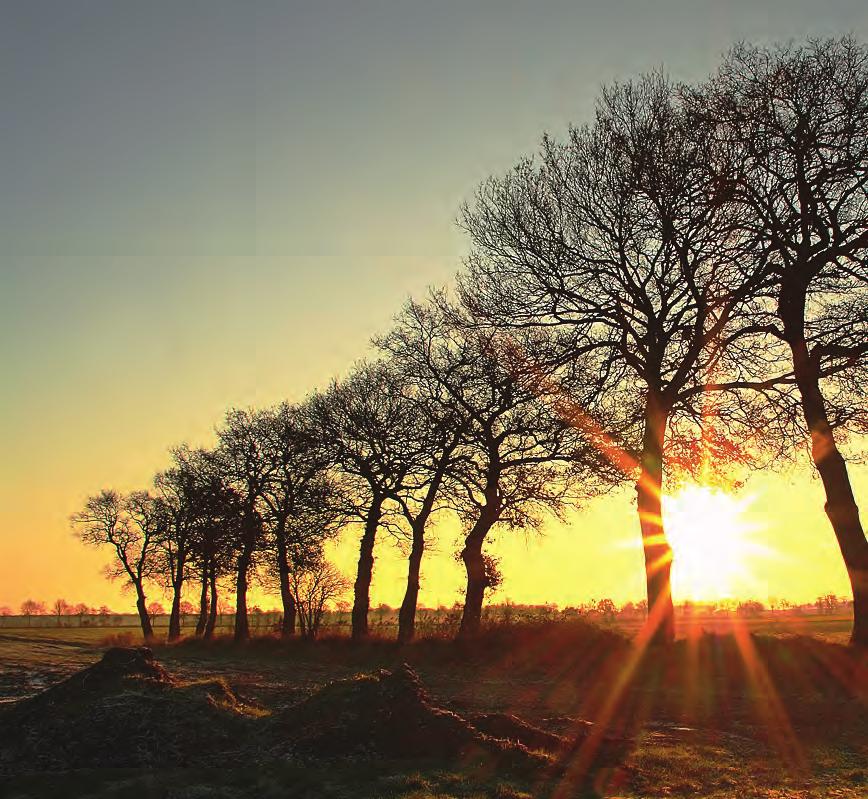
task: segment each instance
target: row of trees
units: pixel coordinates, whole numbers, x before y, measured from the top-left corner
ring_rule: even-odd
[[[468,575],[461,635],[471,635],[479,629],[484,593],[497,579],[496,564],[482,549],[494,526],[523,527],[540,522],[542,510],[560,510],[573,498],[590,493],[611,470],[597,449],[558,413],[540,373],[512,354],[494,332],[481,329],[464,311],[439,294],[429,304],[409,304],[395,329],[376,343],[384,357],[358,366],[349,376],[300,403],[256,411],[231,410],[217,432],[217,445],[213,450],[174,449],[172,467],[156,476],[153,489],[122,495],[109,490],[92,497],[71,519],[83,542],[115,548],[110,576],[125,578],[133,587],[145,637],[153,635],[147,612],[146,583],[160,581],[173,595],[169,637],[178,638],[183,590],[192,577],[200,588],[200,633],[212,635],[218,580],[232,574],[236,606],[235,638],[248,638],[247,595],[253,576],[280,593],[286,635],[294,634],[300,606],[306,608],[303,626],[310,631],[314,595],[333,599],[343,582],[323,557],[325,543],[348,524],[360,528],[358,569],[353,589],[352,634],[356,639],[367,636],[375,542],[382,532],[405,544],[409,554],[407,584],[399,621],[399,639],[409,642],[414,634],[422,559],[434,517],[447,511],[459,514],[466,531],[460,555]],[[535,332],[523,337],[523,351],[542,355],[551,342]]]
[[[865,432],[868,206],[868,51],[850,39],[771,49],[736,47],[705,84],[681,87],[656,74],[604,90],[593,123],[570,131],[563,142],[545,137],[538,153],[482,185],[460,217],[472,247],[454,299],[444,290],[406,306],[390,332],[374,341],[379,356],[300,404],[228,413],[213,451],[176,449],[173,467],[155,480],[155,493],[95,496],[73,520],[84,540],[115,545],[121,572],[135,585],[144,610],[143,580],[159,573],[175,593],[173,616],[189,573],[201,582],[202,607],[219,574],[235,575],[236,639],[248,637],[246,601],[249,580],[257,567],[279,583],[288,634],[296,617],[290,581],[322,558],[323,541],[350,522],[359,525],[360,541],[352,617],[353,637],[365,637],[376,539],[383,532],[407,543],[407,587],[398,625],[401,641],[413,636],[421,563],[434,516],[457,512],[465,530],[460,552],[467,576],[460,635],[472,635],[479,627],[484,592],[498,576],[483,547],[493,528],[533,528],[545,515],[625,481],[634,481],[645,559],[651,639],[664,643],[675,635],[670,576],[672,557],[660,514],[664,483],[688,476],[710,480],[732,465],[759,466],[794,450],[807,437],[826,492],[826,507],[855,595],[853,641],[868,643],[868,548],[839,441],[848,431]]]
[[[594,378],[595,390],[578,412],[606,431],[635,474],[650,606],[659,639],[672,639],[672,609],[668,580],[672,556],[662,525],[660,500],[665,473],[700,466],[705,459],[757,463],[759,451],[786,451],[809,435],[813,460],[826,492],[826,509],[850,577],[854,598],[854,641],[868,644],[868,547],[839,440],[848,430],[865,433],[866,302],[868,227],[868,50],[849,38],[768,49],[737,46],[710,79],[699,86],[675,86],[659,74],[604,91],[594,124],[572,130],[564,143],[545,139],[539,153],[506,175],[486,182],[462,216],[473,247],[467,274],[461,280],[462,298],[479,316],[500,329],[548,328],[565,338],[564,361]]]
[[[87,544],[112,546],[115,556],[107,568],[108,577],[124,579],[136,593],[136,606],[145,638],[154,636],[145,591],[150,582],[172,593],[168,638],[179,638],[184,590],[195,575],[199,595],[197,634],[212,637],[220,610],[219,581],[231,575],[234,583],[236,635],[241,641],[249,636],[247,597],[250,579],[257,573],[265,584],[278,586],[284,606],[284,628],[287,635],[295,632],[298,602],[323,589],[324,581],[334,594],[340,579],[324,559],[323,544],[334,531],[334,523],[341,512],[321,449],[304,426],[298,409],[287,405],[261,412],[231,411],[219,431],[217,447],[211,450],[179,447],[172,451],[172,466],[155,477],[152,490],[121,494],[109,489],[89,498],[84,507],[71,518],[78,535]]]
[[[81,619],[86,616],[108,617],[117,615],[112,609],[105,605],[98,607],[89,606],[85,603],[70,603],[60,597],[48,606],[45,602],[30,599],[23,601],[20,607],[20,615],[25,617],[38,616],[55,616],[60,627],[63,618],[76,616]],[[155,601],[150,603],[147,608],[148,613],[151,617],[162,615],[165,611],[161,603]],[[181,613],[191,613],[196,612],[194,606],[188,602],[181,602]],[[0,616],[13,616],[12,609],[3,605],[0,609]]]
[[[36,616],[53,615],[57,617],[76,615],[80,616],[89,615],[100,615],[105,616],[112,615],[113,611],[105,605],[98,608],[89,606],[85,603],[70,603],[60,597],[49,606],[45,602],[29,599],[22,602],[19,609],[22,616]],[[0,616],[12,616],[12,609],[3,605],[0,609]]]
[[[610,597],[561,608],[553,603],[532,605],[518,604],[508,599],[499,604],[488,604],[484,612],[506,624],[515,619],[539,619],[591,617],[636,619],[647,617],[647,601],[628,601],[619,606]],[[708,602],[683,601],[675,609],[683,615],[732,615],[758,615],[766,612],[800,614],[812,609],[821,614],[830,615],[851,610],[853,600],[831,594],[820,595],[814,602],[801,604],[775,597],[768,598],[768,605],[756,599],[736,600],[732,599]],[[50,606],[40,601],[26,600],[21,604],[19,616],[90,617],[113,618],[120,623],[124,614],[119,614],[104,605],[98,608],[88,606],[84,603],[72,604],[60,599]],[[332,608],[328,609],[325,602],[310,610],[321,619],[327,613],[340,618],[351,615],[351,603],[330,596]],[[436,608],[420,606],[418,612],[429,617],[453,616],[457,612],[456,619],[460,621],[462,606],[460,602],[450,607],[442,605]],[[383,626],[387,618],[397,618],[400,609],[381,602],[373,610],[376,625]],[[265,609],[255,605],[248,610],[254,616],[281,617],[281,611],[273,608]],[[148,613],[152,618],[166,615],[165,607],[158,600],[148,604]],[[200,611],[192,602],[181,601],[181,616],[194,616]],[[221,601],[219,611],[220,615],[234,615],[235,608]],[[0,606],[0,617],[16,616],[10,606]]]

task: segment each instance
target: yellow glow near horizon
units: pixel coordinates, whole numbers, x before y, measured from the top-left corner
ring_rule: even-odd
[[[751,596],[751,565],[766,553],[766,549],[752,538],[758,526],[746,518],[746,510],[752,501],[752,497],[738,498],[722,490],[699,485],[685,487],[672,496],[663,498],[663,512],[666,534],[674,552],[672,579],[673,594],[676,600],[711,601]]]

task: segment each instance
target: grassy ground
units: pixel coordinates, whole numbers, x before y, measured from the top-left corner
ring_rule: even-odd
[[[183,680],[222,676],[242,700],[272,712],[295,704],[331,680],[409,662],[438,703],[459,713],[508,712],[558,734],[570,735],[585,720],[596,723],[594,728],[632,741],[616,760],[601,758],[590,743],[576,749],[563,772],[541,778],[490,772],[471,763],[405,762],[363,762],[283,763],[253,770],[235,762],[220,770],[108,771],[31,775],[7,784],[4,795],[23,797],[278,797],[293,796],[438,798],[487,796],[752,797],[775,798],[868,797],[868,660],[833,642],[840,632],[828,618],[823,638],[758,635],[757,624],[743,624],[706,636],[694,625],[670,653],[639,656],[639,650],[617,634],[582,625],[547,625],[496,630],[477,645],[460,647],[443,640],[421,641],[405,649],[379,640],[359,647],[339,638],[311,644],[260,639],[240,648],[223,639],[208,645],[193,640],[156,648],[157,659]],[[12,699],[32,693],[95,660],[110,642],[102,629],[0,630],[0,698]]]

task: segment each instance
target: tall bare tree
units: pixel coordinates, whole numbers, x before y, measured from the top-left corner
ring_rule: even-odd
[[[262,428],[262,416],[253,411],[235,409],[228,412],[223,424],[218,430],[218,445],[216,453],[221,475],[228,489],[236,497],[239,514],[237,529],[234,537],[235,561],[235,592],[236,602],[234,638],[236,642],[247,641],[250,636],[247,602],[249,582],[256,555],[262,545],[264,532],[263,513],[263,500],[273,467],[263,450],[265,437]]]
[[[421,580],[421,565],[426,545],[429,523],[433,515],[443,506],[442,489],[448,482],[460,440],[461,432],[456,415],[426,399],[420,400],[419,419],[423,435],[422,448],[403,489],[393,497],[409,529],[410,545],[406,586],[398,617],[398,643],[409,643],[415,636],[415,624]]]
[[[740,46],[733,49],[709,84],[689,94],[696,122],[708,128],[725,157],[716,163],[718,183],[726,201],[746,212],[746,228],[766,245],[758,254],[773,284],[772,318],[763,328],[770,339],[784,342],[790,354],[791,377],[799,389],[801,416],[810,435],[812,459],[825,489],[827,514],[846,564],[854,596],[853,642],[868,646],[868,545],[838,438],[849,428],[864,432],[868,426],[865,380],[868,363],[868,47],[846,38],[772,48]]]
[[[200,586],[199,616],[195,634],[209,639],[213,637],[219,611],[218,579],[230,573],[234,554],[234,545],[242,520],[242,510],[239,497],[226,482],[221,472],[220,459],[215,451],[197,449],[186,453],[185,466],[194,474],[196,483],[195,494],[199,504],[198,512],[195,517],[194,532],[191,549],[191,564],[199,576]]]
[[[402,368],[421,385],[426,383],[429,400],[438,404],[447,429],[451,423],[459,435],[458,444],[445,463],[450,504],[464,521],[466,532],[461,553],[467,580],[460,635],[467,638],[478,633],[485,590],[491,586],[492,573],[484,549],[485,540],[496,524],[516,529],[537,526],[544,511],[557,511],[570,498],[571,475],[587,454],[597,464],[596,449],[584,450],[577,432],[559,414],[544,374],[535,367],[547,359],[540,356],[539,345],[548,338],[544,333],[520,335],[523,345],[520,358],[514,341],[504,341],[498,331],[480,328],[461,311],[451,306],[443,294],[435,294],[429,304],[408,304],[402,322],[384,342]]]
[[[158,570],[162,573],[166,586],[172,593],[172,602],[169,619],[168,640],[173,642],[181,636],[180,611],[184,585],[191,559],[197,523],[203,513],[202,498],[193,460],[196,455],[183,445],[173,451],[174,466],[156,475],[154,481],[157,503],[161,506],[163,526],[158,535],[156,554],[158,561]]]
[[[260,428],[263,438],[262,455],[269,460],[268,478],[262,493],[264,507],[263,516],[266,526],[266,545],[271,551],[283,608],[281,635],[286,636],[295,634],[297,607],[291,581],[293,572],[306,567],[321,558],[323,543],[334,531],[339,512],[335,488],[329,477],[330,459],[328,451],[307,423],[309,418],[300,407],[283,403],[260,413]]]
[[[410,302],[399,317],[394,329],[374,342],[398,367],[407,392],[408,401],[414,405],[417,422],[415,434],[417,440],[410,470],[401,490],[392,496],[409,531],[409,549],[407,583],[398,618],[398,643],[408,643],[414,638],[416,614],[421,583],[421,566],[426,546],[429,523],[433,515],[448,505],[447,493],[443,490],[451,480],[451,469],[455,466],[468,422],[467,412],[457,403],[421,354],[436,346],[437,327],[430,324],[430,315],[418,304]]]
[[[713,380],[719,390],[745,379],[751,350],[741,345],[751,333],[738,328],[747,308],[756,301],[761,276],[741,268],[741,251],[757,246],[732,217],[736,210],[715,201],[706,156],[708,142],[691,127],[674,87],[660,74],[604,90],[593,125],[573,129],[564,144],[545,138],[538,158],[525,160],[507,175],[487,181],[463,212],[462,223],[474,246],[461,285],[462,298],[476,313],[504,328],[543,327],[561,331],[567,362],[581,363],[584,375],[593,375],[598,390],[575,404],[577,425],[606,432],[610,458],[636,480],[638,512],[644,550],[652,642],[669,642],[675,635],[670,579],[672,552],[662,525],[661,498],[666,467],[674,468],[676,453],[696,454],[696,444],[711,452],[707,462],[737,456],[728,437],[708,429],[712,418],[729,432],[740,426],[739,440],[750,439],[757,428],[756,406],[743,396],[723,410],[724,394],[711,401],[704,387]]]
[[[347,518],[354,519],[362,524],[352,617],[352,638],[358,641],[368,636],[368,616],[376,537],[382,522],[387,501],[401,492],[412,470],[416,445],[414,408],[407,400],[402,382],[394,370],[383,362],[360,364],[348,378],[333,383],[328,391],[313,396],[306,407],[310,425],[330,451]]]
[[[113,490],[104,490],[98,494],[88,498],[82,510],[71,515],[70,520],[78,538],[86,544],[97,547],[107,546],[114,550],[115,560],[106,567],[106,574],[111,579],[125,578],[136,595],[136,606],[144,639],[149,642],[154,636],[151,621],[147,609],[145,582],[155,573],[156,565],[154,554],[162,525],[162,511],[154,497],[147,492],[138,491],[124,496]]]

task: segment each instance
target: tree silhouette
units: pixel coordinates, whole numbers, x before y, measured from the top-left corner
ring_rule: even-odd
[[[209,639],[213,637],[219,610],[218,579],[232,571],[235,549],[234,543],[242,520],[242,511],[239,498],[221,474],[221,459],[215,451],[195,450],[195,456],[187,458],[187,466],[193,468],[198,484],[197,495],[202,501],[201,514],[197,520],[191,555],[200,576],[200,612],[195,633]]]
[[[106,567],[106,573],[110,579],[125,578],[136,593],[136,606],[144,638],[149,642],[153,637],[153,630],[146,603],[145,581],[154,575],[156,569],[154,555],[160,528],[160,511],[154,497],[147,492],[137,491],[124,496],[113,490],[106,490],[88,498],[83,509],[69,517],[78,537],[84,543],[95,547],[108,546],[114,550],[115,560]]]
[[[494,525],[517,527],[537,526],[542,511],[559,509],[568,498],[570,467],[580,462],[577,432],[562,420],[554,408],[546,402],[547,382],[517,357],[512,345],[504,348],[496,332],[479,328],[441,294],[427,305],[411,304],[407,306],[403,323],[384,342],[403,369],[430,382],[429,396],[440,405],[440,412],[461,434],[457,450],[449,455],[447,487],[451,506],[459,513],[467,531],[460,554],[468,577],[460,633],[464,638],[478,633],[485,590],[491,586],[483,546]],[[536,336],[524,335],[525,350],[537,346],[544,335]]]
[[[342,381],[335,381],[325,393],[314,395],[307,406],[311,427],[330,451],[344,505],[344,517],[360,522],[363,528],[360,544],[352,614],[352,638],[357,641],[368,636],[369,587],[372,579],[376,534],[382,522],[386,500],[401,493],[417,459],[415,438],[416,420],[414,408],[405,395],[399,376],[383,362],[360,364],[350,376]]]
[[[207,511],[208,494],[200,484],[196,452],[183,445],[172,451],[174,466],[156,475],[154,485],[162,512],[163,526],[157,541],[158,568],[164,578],[166,587],[172,591],[172,602],[169,619],[168,640],[173,641],[181,637],[180,617],[183,588],[192,557],[197,528]]]
[[[302,637],[312,640],[317,637],[326,605],[340,597],[350,588],[351,584],[333,565],[323,558],[317,558],[293,569],[290,578],[291,589],[298,612]]]
[[[73,613],[73,606],[68,603],[65,599],[59,598],[52,604],[52,610],[56,618],[56,623],[59,628],[62,623],[62,617],[70,615]]]
[[[415,459],[401,490],[392,496],[409,529],[410,546],[406,590],[399,610],[398,623],[398,641],[405,644],[414,638],[422,559],[425,551],[428,525],[433,515],[448,504],[443,488],[449,484],[468,422],[466,410],[455,401],[436,370],[425,356],[437,345],[438,326],[430,324],[430,314],[420,305],[409,302],[388,335],[377,338],[375,343],[391,360],[400,365],[401,376],[407,387],[408,401],[413,404],[417,420]]]
[[[473,244],[467,275],[461,279],[461,297],[475,312],[504,328],[541,326],[561,330],[565,361],[580,365],[584,376],[594,375],[597,387],[574,402],[574,423],[588,430],[602,429],[611,443],[606,447],[611,460],[636,481],[638,511],[644,549],[652,641],[668,642],[675,636],[670,583],[672,552],[662,527],[661,504],[665,467],[697,467],[697,445],[707,452],[703,462],[722,462],[739,456],[729,437],[709,429],[711,419],[748,439],[760,428],[755,415],[760,407],[742,396],[722,410],[709,400],[704,385],[713,379],[719,390],[743,380],[750,363],[740,343],[752,333],[738,329],[746,308],[755,300],[762,275],[742,268],[739,256],[753,241],[740,231],[731,209],[716,202],[705,156],[708,144],[690,123],[673,86],[659,74],[604,90],[593,126],[572,129],[565,144],[545,138],[538,158],[525,160],[504,177],[487,180],[463,212],[462,223]]]
[[[152,620],[157,616],[164,615],[165,613],[165,609],[161,602],[154,601],[149,604],[147,609],[148,613]]]
[[[801,415],[810,437],[812,457],[825,489],[826,510],[843,556],[854,594],[853,642],[868,646],[868,546],[843,455],[834,431],[868,430],[865,372],[868,361],[868,136],[868,49],[847,38],[773,48],[739,46],[732,50],[715,76],[691,97],[696,120],[710,129],[719,147],[735,157],[734,169],[718,171],[729,202],[748,211],[747,226],[766,246],[756,254],[772,282],[772,319],[763,326],[768,337],[785,343],[790,353],[790,379],[798,386]]]
[[[36,615],[45,615],[46,611],[45,603],[29,599],[22,602],[20,609],[21,615],[27,617],[28,621],[28,626],[30,626],[30,617]]]
[[[253,411],[234,409],[228,412],[222,425],[218,430],[218,445],[216,453],[220,474],[226,486],[235,495],[238,516],[235,534],[230,540],[234,548],[235,564],[235,592],[236,602],[234,639],[239,642],[248,640],[250,636],[247,603],[249,580],[255,557],[261,545],[264,532],[262,510],[263,496],[273,467],[263,454],[264,436],[261,428],[262,418]]]
[[[264,508],[263,515],[267,532],[265,544],[270,550],[278,581],[283,610],[281,635],[294,635],[297,609],[290,578],[293,573],[314,563],[320,558],[324,541],[333,533],[339,511],[335,488],[329,478],[330,456],[308,425],[309,418],[302,408],[283,403],[261,413],[259,428],[263,436],[262,453],[269,463],[268,476],[262,495]]]

